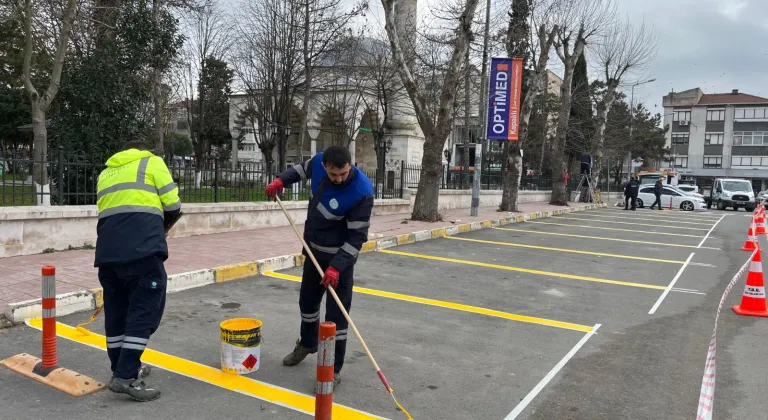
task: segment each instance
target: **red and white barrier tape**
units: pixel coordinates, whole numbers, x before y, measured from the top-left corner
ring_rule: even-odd
[[[708,349],[701,389],[697,414],[697,420],[712,420],[716,373],[716,337],[717,323],[724,303],[729,293],[736,283],[748,268],[755,255],[759,250],[759,244],[755,241],[758,248],[752,252],[747,260],[735,275],[724,291],[717,312],[715,320],[715,325]]]

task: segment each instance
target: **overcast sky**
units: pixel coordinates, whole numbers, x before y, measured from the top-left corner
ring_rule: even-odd
[[[650,110],[661,112],[661,97],[671,90],[680,91],[699,87],[706,93],[728,93],[734,90],[768,98],[768,0],[620,0],[620,9],[631,18],[645,21],[653,25],[659,36],[659,48],[656,59],[646,73],[658,81],[635,88],[635,99],[639,96]]]
[[[728,93],[733,89],[759,96],[768,97],[768,0],[616,0],[618,13],[638,23],[644,21],[656,31],[658,38],[658,52],[655,60],[643,73],[656,81],[635,88],[635,101],[641,101],[653,112],[661,112],[662,97],[673,89],[678,92],[699,86],[705,93]],[[372,13],[368,16],[367,25],[383,25],[383,15],[380,0],[371,0]],[[428,0],[419,2],[420,19],[428,18],[430,7],[455,0]],[[492,14],[503,19],[510,0],[493,0]],[[554,54],[550,60],[550,69],[558,74],[562,72],[560,62]],[[597,69],[591,68],[590,79],[597,77]]]

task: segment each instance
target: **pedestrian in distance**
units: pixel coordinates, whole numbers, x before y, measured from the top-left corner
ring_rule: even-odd
[[[351,311],[354,267],[363,244],[368,240],[368,232],[374,201],[372,182],[352,162],[350,152],[342,146],[331,146],[302,164],[296,165],[281,173],[266,189],[267,196],[273,198],[282,192],[284,187],[303,181],[311,180],[311,194],[303,236],[324,272],[322,278],[310,258],[305,258],[299,300],[299,308],[301,317],[300,336],[293,351],[284,358],[283,364],[289,366],[298,365],[307,355],[317,353],[321,301],[329,286],[333,288],[346,311]],[[334,389],[341,381],[340,372],[344,363],[347,339],[348,322],[334,300],[329,296],[326,300],[326,320],[336,323],[334,374]],[[307,255],[306,250],[302,250],[303,255]]]
[[[630,176],[630,180],[628,182],[625,187],[625,206],[624,210],[628,210],[629,202],[631,202],[631,210],[636,211],[636,201],[639,190],[639,183],[634,176]]]
[[[653,210],[653,208],[658,202],[658,210],[662,210],[661,198],[663,190],[663,185],[661,179],[662,178],[659,178],[654,185],[654,191],[655,199],[654,203],[650,206],[650,209]]]
[[[132,399],[143,402],[155,400],[160,397],[160,391],[147,386],[143,379],[149,374],[149,366],[142,366],[140,359],[151,336],[158,328],[165,307],[167,275],[164,266],[168,256],[167,233],[181,215],[181,203],[176,186],[163,160],[149,151],[147,146],[140,141],[129,141],[122,149],[107,160],[106,167],[99,176],[97,187],[97,204],[98,210],[97,235],[94,266],[98,268],[98,276],[103,292],[107,352],[113,374],[108,384],[109,391],[130,395]]]

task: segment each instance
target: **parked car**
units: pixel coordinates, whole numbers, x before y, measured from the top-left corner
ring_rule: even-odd
[[[706,210],[706,203],[703,197],[697,193],[687,193],[675,186],[669,185],[663,185],[661,200],[662,205],[665,209],[670,207],[670,199],[673,208],[678,208],[685,211],[702,211]],[[651,205],[655,200],[654,185],[645,185],[640,187],[636,204],[640,208]]]
[[[677,188],[687,193],[695,193],[699,194],[699,187],[695,185],[679,184],[678,183]]]
[[[756,198],[756,203],[761,203],[765,209],[768,209],[768,190],[764,190],[764,191],[759,192]]]
[[[714,204],[718,210],[723,210],[729,206],[736,212],[740,207],[744,207],[746,211],[751,212],[755,210],[757,202],[754,192],[752,188],[752,184],[749,180],[733,178],[717,178],[714,181],[707,204],[708,209]]]

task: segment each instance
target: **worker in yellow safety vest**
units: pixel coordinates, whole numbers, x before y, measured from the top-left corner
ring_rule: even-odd
[[[142,366],[140,359],[151,335],[157,330],[164,311],[167,279],[164,263],[168,257],[167,232],[181,216],[181,203],[177,188],[167,167],[162,159],[149,151],[142,141],[130,141],[120,151],[109,158],[98,180],[97,192],[98,224],[94,267],[98,267],[98,275],[103,291],[107,351],[113,375],[107,387],[113,392],[126,394],[138,401],[151,401],[160,397],[160,391],[147,386],[143,379],[149,374],[148,366]]]

